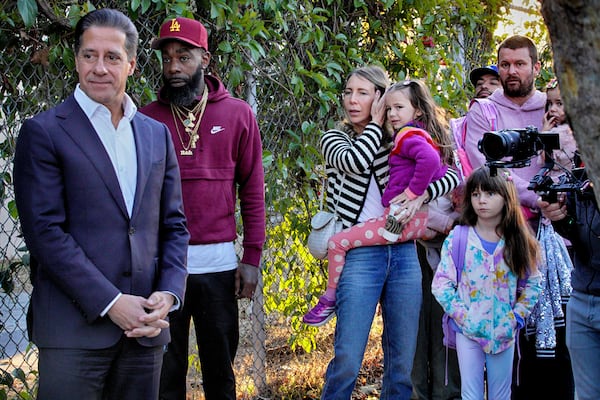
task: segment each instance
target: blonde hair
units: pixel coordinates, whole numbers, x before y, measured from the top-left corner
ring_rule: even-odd
[[[357,76],[373,83],[376,91],[380,91],[382,97],[390,83],[389,77],[384,69],[378,66],[371,65],[354,69],[346,78],[344,85],[345,86],[352,76]],[[341,122],[339,128],[351,136],[356,134],[353,124],[346,118]],[[388,131],[387,126],[384,126],[384,142],[391,142],[391,133]]]
[[[390,83],[389,77],[386,72],[381,67],[375,66],[364,66],[366,67],[361,67],[354,70],[348,75],[345,81],[347,83],[350,78],[354,76],[360,77],[374,84],[376,90],[382,91],[381,92],[382,97]]]

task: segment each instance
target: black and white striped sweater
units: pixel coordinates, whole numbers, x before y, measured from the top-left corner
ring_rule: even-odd
[[[342,130],[334,129],[327,131],[320,140],[321,151],[324,156],[328,180],[327,189],[327,206],[330,211],[336,211],[343,223],[345,228],[356,224],[365,202],[371,176],[374,175],[381,194],[384,190],[389,180],[388,156],[391,150],[391,142],[384,138],[384,132],[376,123],[369,123],[361,134],[352,136]],[[430,201],[449,192],[459,185],[459,177],[450,167],[444,177],[431,183],[427,189]]]

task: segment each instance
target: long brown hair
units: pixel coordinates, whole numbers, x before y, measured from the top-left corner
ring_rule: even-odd
[[[540,255],[539,245],[521,209],[517,192],[509,171],[505,169],[498,169],[496,174],[491,176],[489,167],[483,166],[472,172],[467,181],[464,193],[464,205],[461,217],[461,224],[472,226],[476,225],[478,217],[473,207],[471,200],[472,193],[476,191],[482,191],[496,193],[503,197],[504,203],[501,220],[496,229],[497,234],[505,238],[504,259],[510,268],[517,276],[522,278],[536,270]]]
[[[415,121],[420,122],[422,126],[431,136],[440,149],[441,158],[444,164],[448,165],[452,165],[453,161],[452,144],[447,127],[447,121],[444,112],[435,102],[427,85],[422,80],[406,80],[393,84],[387,91],[387,93],[398,91],[407,91],[407,97],[415,109],[421,111],[421,115],[415,118]]]

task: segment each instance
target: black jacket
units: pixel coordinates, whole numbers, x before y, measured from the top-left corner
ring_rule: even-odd
[[[588,294],[600,296],[600,212],[592,192],[582,194],[570,193],[567,197],[568,218],[552,223],[557,232],[572,242],[574,254],[574,270],[572,276],[572,286],[574,290]]]

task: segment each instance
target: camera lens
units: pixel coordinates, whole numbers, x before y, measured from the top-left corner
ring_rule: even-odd
[[[520,141],[520,134],[515,131],[499,131],[497,132],[488,132],[484,133],[483,137],[478,144],[479,151],[485,155],[488,160],[499,160],[503,158],[514,154],[518,148]]]

